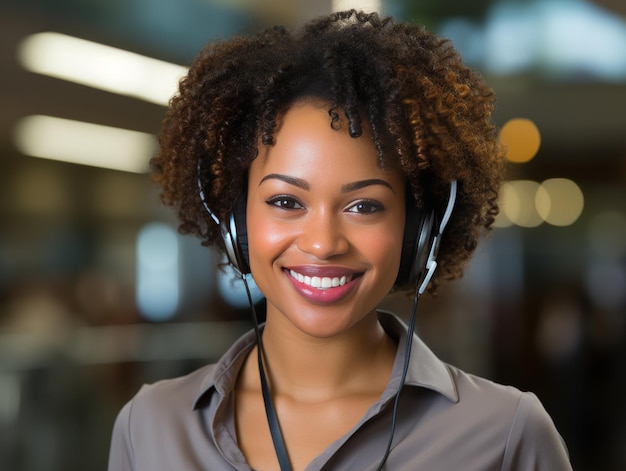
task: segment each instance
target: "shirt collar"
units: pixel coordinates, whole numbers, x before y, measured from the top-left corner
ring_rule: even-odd
[[[225,396],[233,390],[237,381],[237,377],[249,353],[256,344],[256,336],[254,330],[250,330],[238,339],[215,364],[210,366],[195,398],[193,404],[194,409],[199,407],[199,402],[210,390],[215,389],[221,396]]]
[[[430,389],[443,395],[453,402],[458,402],[458,393],[448,367],[436,356],[418,336],[414,334],[412,342],[411,356],[405,381],[406,385]],[[199,402],[210,390],[215,389],[220,395],[225,396],[234,389],[239,372],[248,354],[256,343],[256,336],[254,330],[250,330],[236,341],[218,361],[209,368],[193,403],[194,409],[199,407]],[[398,382],[402,371],[405,356],[408,327],[395,315],[386,311],[378,311],[379,319],[385,331],[398,340],[398,351],[392,373],[392,379],[397,378]]]
[[[445,363],[441,361],[417,335],[413,335],[411,347],[411,354],[405,381],[405,385],[430,389],[443,395],[453,402],[458,402],[459,398],[457,389],[449,369]],[[391,377],[398,375],[398,381],[402,372],[406,349],[406,340],[408,332],[408,326],[395,315],[387,311],[379,311],[379,320],[385,331],[398,341],[398,352]]]

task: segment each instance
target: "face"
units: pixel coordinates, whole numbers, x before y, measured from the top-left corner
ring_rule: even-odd
[[[375,318],[375,308],[391,289],[398,273],[405,219],[404,178],[398,170],[383,170],[377,164],[377,153],[370,135],[365,131],[359,139],[349,137],[346,122],[338,131],[331,128],[327,105],[308,101],[296,104],[285,114],[275,137],[275,145],[263,148],[250,167],[248,188],[247,219],[250,266],[255,281],[267,299],[267,326],[281,322],[311,336],[330,337],[347,331],[368,318]]]

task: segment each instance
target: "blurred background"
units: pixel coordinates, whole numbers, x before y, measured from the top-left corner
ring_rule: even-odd
[[[158,192],[148,178],[147,164],[156,147],[156,135],[168,100],[189,63],[206,42],[278,24],[294,25],[318,15],[353,6],[417,22],[452,39],[468,64],[480,70],[498,94],[496,120],[509,150],[508,178],[502,192],[502,213],[494,230],[481,245],[463,280],[445,286],[438,299],[425,298],[420,307],[419,331],[441,358],[469,371],[537,393],[567,441],[575,470],[622,470],[626,468],[626,160],[626,4],[621,0],[392,0],[354,2],[288,0],[3,0],[0,7],[0,463],[2,470],[44,471],[105,470],[111,429],[116,413],[143,383],[182,374],[215,359],[250,325],[243,290],[214,269],[219,258],[192,238],[178,235],[174,214],[158,205]],[[408,310],[404,299],[391,297],[385,304],[403,314]]]

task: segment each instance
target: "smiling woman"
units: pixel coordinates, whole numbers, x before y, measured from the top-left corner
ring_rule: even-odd
[[[218,362],[185,376],[144,387],[120,412],[113,433],[109,467],[110,471],[191,469],[206,470],[451,470],[571,470],[564,443],[537,397],[466,373],[439,360],[413,332],[417,300],[428,284],[432,293],[442,281],[460,276],[483,230],[490,228],[497,213],[496,199],[502,176],[502,154],[491,118],[494,96],[478,75],[463,65],[449,43],[416,26],[349,10],[316,20],[294,34],[281,28],[208,46],[195,60],[170,107],[161,132],[161,150],[154,160],[155,178],[163,186],[163,201],[178,208],[182,232],[192,232],[223,251],[244,281],[251,275],[266,299],[266,322],[237,341]],[[406,289],[414,294],[414,307],[408,327],[394,315],[376,309],[390,291]]]
[[[330,128],[328,113],[329,103],[309,101],[294,104],[280,121],[273,145],[264,147],[249,168],[247,210],[247,222],[251,272],[268,301],[265,336],[270,337],[277,316],[284,316],[289,321],[281,330],[291,325],[307,335],[328,337],[341,334],[360,322],[364,315],[374,315],[376,305],[392,288],[399,269],[405,214],[405,181],[400,171],[380,168],[371,136],[367,130],[359,139],[351,138],[344,119],[340,119],[337,130]],[[337,279],[337,287],[332,287],[332,279]]]

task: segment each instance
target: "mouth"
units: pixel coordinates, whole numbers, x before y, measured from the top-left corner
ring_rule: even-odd
[[[305,275],[294,270],[292,269],[288,270],[288,272],[291,277],[301,283],[317,290],[325,290],[333,288],[341,287],[362,275],[362,273],[345,274],[336,276],[315,276]]]

